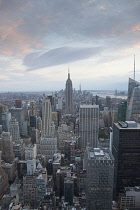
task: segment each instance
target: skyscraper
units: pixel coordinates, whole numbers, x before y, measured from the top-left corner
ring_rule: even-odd
[[[113,187],[114,167],[114,159],[112,155],[109,151],[105,151],[98,149],[100,148],[95,148],[87,147],[85,152],[84,163],[84,167],[87,171],[86,182],[86,201],[87,205],[86,205],[88,210],[96,209],[101,210],[112,210]]]
[[[140,114],[140,83],[136,81],[133,79],[129,78],[128,89],[128,93],[127,106],[126,119],[129,120],[137,120],[137,119]]]
[[[66,203],[67,201],[70,206],[71,204],[72,206],[73,202],[74,188],[73,177],[70,176],[68,177],[69,176],[65,177],[64,182],[64,196]]]
[[[140,83],[131,78],[129,78],[128,89],[128,100],[127,98],[128,105],[129,105],[133,91],[134,87],[136,87],[140,86]]]
[[[66,82],[65,98],[65,104],[66,102],[65,106],[65,110],[66,114],[72,114],[73,112],[73,95],[72,82],[70,78],[70,73],[68,73],[68,78]]]
[[[12,117],[9,123],[9,131],[12,136],[12,141],[15,142],[19,141],[20,137],[19,130],[19,126],[17,120],[13,117]]]
[[[84,148],[88,145],[90,145],[92,147],[97,147],[98,136],[99,128],[99,106],[97,105],[80,105],[80,114],[79,127],[79,131],[81,142],[81,147],[85,147]]]
[[[118,103],[118,121],[125,121],[126,119],[126,115],[127,103],[125,100],[123,103],[122,101],[119,105]]]
[[[22,129],[24,118],[24,112],[22,108],[12,108],[8,111],[10,112],[12,117],[13,117],[18,121],[20,133],[22,133]]]
[[[8,132],[9,128],[9,122],[11,118],[11,113],[4,112],[6,113],[1,113],[0,116],[0,123],[2,126],[2,130],[6,132]]]
[[[119,194],[120,193],[124,191],[124,187],[128,187],[140,186],[140,125],[133,121],[128,121],[124,122],[114,123],[113,130],[113,140],[112,153],[114,157],[115,161],[115,168],[114,179],[115,187],[114,196],[118,196]]]
[[[51,104],[49,99],[44,99],[42,107],[42,122],[43,130],[42,128],[43,132],[43,135],[46,136],[50,136],[51,134],[51,129],[52,115],[52,111]]]
[[[2,151],[2,158],[5,162],[9,163],[13,161],[15,157],[13,150],[13,146],[12,137],[9,132],[2,132],[1,138],[0,141],[0,151]]]
[[[36,103],[33,101],[31,101],[30,104],[29,115],[32,116],[36,116]]]

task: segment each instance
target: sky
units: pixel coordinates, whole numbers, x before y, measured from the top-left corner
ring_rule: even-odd
[[[0,91],[47,91],[64,89],[69,69],[74,88],[78,91],[80,83],[83,90],[127,90],[129,77],[133,78],[134,62],[134,53],[135,56],[136,80],[140,82],[140,1],[136,0],[55,0],[0,0],[0,87]]]

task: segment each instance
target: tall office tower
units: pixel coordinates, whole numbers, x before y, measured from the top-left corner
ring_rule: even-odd
[[[140,115],[140,86],[136,87],[134,87],[130,102],[129,101],[129,106],[127,108],[127,112],[126,119],[129,120],[134,120],[138,122],[138,119]]]
[[[127,98],[128,105],[129,105],[133,91],[134,87],[136,87],[140,86],[140,83],[131,78],[129,78],[128,89],[128,100]]]
[[[113,136],[112,153],[115,159],[115,164],[114,183],[115,185],[114,196],[118,196],[119,194],[120,193],[124,191],[124,187],[128,187],[140,186],[140,125],[133,121],[124,121],[126,122],[122,122],[114,123],[113,128]]]
[[[112,210],[113,189],[114,168],[114,159],[112,155],[109,151],[104,151],[97,148],[86,147],[86,149],[84,159],[84,167],[87,171],[86,182],[86,206],[88,210],[96,209],[103,210]]]
[[[14,160],[15,156],[13,150],[13,146],[12,137],[9,132],[2,132],[1,138],[0,141],[0,151],[2,151],[2,158],[5,162],[9,162],[9,163]]]
[[[9,124],[11,117],[11,113],[4,112],[6,113],[1,113],[0,116],[0,123],[2,126],[2,130],[6,132],[8,132],[9,128]]]
[[[127,103],[125,100],[123,103],[122,101],[119,105],[118,103],[118,121],[125,121],[126,119],[126,115]]]
[[[73,201],[74,191],[74,186],[73,177],[70,176],[68,177],[69,176],[65,177],[64,182],[64,194],[65,202],[68,202],[68,205],[71,206],[73,205]]]
[[[44,136],[50,136],[51,134],[51,127],[52,117],[52,113],[51,104],[49,99],[44,99],[42,107],[42,131]]]
[[[13,117],[12,117],[9,123],[9,131],[12,136],[12,141],[14,142],[18,142],[20,138],[19,130],[19,126],[17,120]]]
[[[15,100],[15,108],[22,108],[22,100]]]
[[[126,119],[129,120],[136,120],[138,116],[139,115],[140,115],[140,88],[139,89],[140,83],[136,81],[133,79],[129,78],[128,89],[128,93],[127,106]]]
[[[33,100],[32,102],[30,102],[29,115],[32,116],[36,116],[36,104]]]
[[[66,114],[72,114],[73,112],[73,93],[72,84],[72,80],[70,78],[70,73],[68,73],[68,78],[66,82],[65,97],[65,104],[66,102],[65,106],[65,110]]]
[[[111,108],[111,97],[110,96],[106,96],[106,105],[110,111]]]
[[[38,128],[37,127],[37,117],[35,116],[30,116],[30,127]]]
[[[80,105],[80,112],[79,129],[79,133],[81,141],[81,147],[84,148],[88,145],[89,145],[94,148],[95,147],[97,147],[98,136],[99,128],[99,106],[97,105]]]
[[[10,112],[12,117],[13,117],[18,121],[20,133],[22,133],[22,129],[24,118],[24,112],[22,108],[12,108],[8,110],[10,111],[8,112]]]
[[[58,98],[57,100],[56,107],[57,110],[62,110],[63,106],[63,102],[62,98]]]
[[[55,97],[52,95],[48,95],[47,97],[50,101],[53,112],[54,111],[55,105]],[[53,93],[52,92],[52,94],[53,94]]]

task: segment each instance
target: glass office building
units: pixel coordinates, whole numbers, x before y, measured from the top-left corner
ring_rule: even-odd
[[[118,196],[119,194],[120,193],[124,191],[124,187],[128,187],[140,186],[140,125],[133,121],[128,121],[124,122],[119,122],[114,124],[113,129],[113,138],[112,151],[115,161],[115,170],[114,185],[115,183],[114,197]]]

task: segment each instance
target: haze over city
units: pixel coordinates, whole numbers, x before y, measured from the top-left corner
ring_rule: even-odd
[[[133,76],[133,63],[134,53],[136,56],[136,80],[140,81],[139,68],[140,62],[139,41],[140,25],[139,21],[140,17],[140,2],[135,0],[119,0],[115,1],[107,0],[80,0],[58,0],[53,0],[49,1],[43,0],[18,1],[14,0],[0,0],[0,11],[1,15],[0,24],[0,40],[1,44],[0,57],[0,73],[1,91],[20,91],[55,90],[64,89],[69,67],[74,88],[78,89],[81,82],[82,89],[94,90],[92,89],[107,89],[113,90],[118,89],[127,90],[128,78]]]

